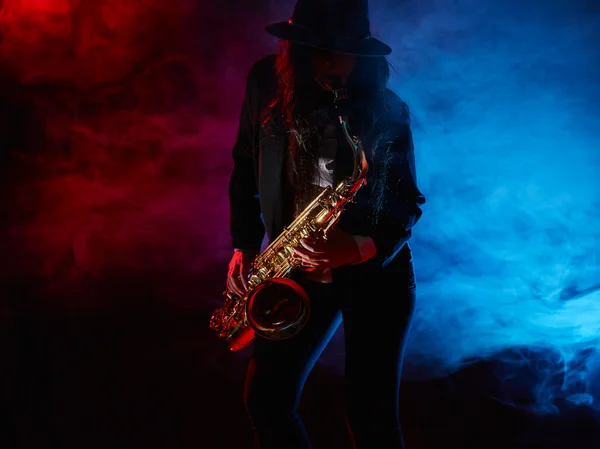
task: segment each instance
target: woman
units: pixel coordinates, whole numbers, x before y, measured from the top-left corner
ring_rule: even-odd
[[[352,151],[342,134],[333,105],[332,79],[336,77],[344,83],[348,93],[346,116],[354,134],[359,136],[366,150],[369,167],[367,185],[361,188],[326,242],[305,242],[295,253],[304,267],[293,276],[307,292],[311,301],[311,314],[306,326],[294,337],[280,342],[256,338],[246,381],[245,402],[252,424],[258,448],[311,448],[297,410],[305,380],[343,318],[345,337],[345,375],[347,423],[355,448],[403,448],[399,422],[398,399],[403,351],[415,300],[415,284],[411,252],[407,243],[425,200],[416,185],[413,145],[407,106],[386,87],[390,70],[385,57],[392,49],[370,36],[366,1],[345,1],[343,11],[333,7],[340,2],[321,0],[299,0],[291,20],[267,26],[267,31],[283,40],[279,54],[257,61],[248,76],[237,141],[233,151],[234,165],[230,183],[231,229],[234,250],[227,281],[228,289],[241,295],[245,289],[249,265],[259,252],[265,231],[271,240],[326,186],[335,184],[352,172]]]

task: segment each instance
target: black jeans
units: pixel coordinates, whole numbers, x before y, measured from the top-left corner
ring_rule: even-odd
[[[345,366],[346,420],[355,449],[400,449],[404,447],[400,425],[398,397],[405,340],[414,308],[415,284],[412,262],[409,258],[398,273],[366,272],[355,266],[334,274],[334,284],[319,284],[300,281],[311,299],[311,313],[307,325],[293,338],[280,341],[270,341],[257,337],[246,378],[245,402],[254,432],[256,446],[261,449],[308,449],[312,446],[297,411],[306,378],[343,319],[345,338]]]

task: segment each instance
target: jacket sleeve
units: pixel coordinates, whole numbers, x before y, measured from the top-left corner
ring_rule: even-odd
[[[422,215],[421,206],[426,202],[425,198],[417,186],[417,179],[415,165],[415,156],[412,133],[408,116],[405,122],[401,124],[395,138],[391,141],[384,163],[385,176],[379,201],[379,207],[372,237],[377,249],[376,257],[384,268],[391,262],[411,236],[411,231]]]
[[[259,102],[256,80],[255,67],[249,71],[247,78],[244,99],[240,116],[237,137],[232,153],[233,159],[233,168],[230,179],[229,186],[230,218],[230,231],[233,249],[260,251],[265,230],[261,217],[261,213],[258,192],[256,168],[255,162],[258,150],[258,114]]]

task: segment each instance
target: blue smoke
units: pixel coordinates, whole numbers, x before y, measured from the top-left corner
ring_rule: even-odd
[[[554,413],[560,401],[597,407],[600,394],[600,190],[597,180],[600,175],[600,7],[578,0],[488,0],[420,0],[397,2],[371,1],[373,33],[394,47],[391,61],[395,67],[391,87],[411,106],[420,186],[428,200],[412,241],[419,284],[419,300],[406,355],[405,380],[423,380],[447,375],[479,360],[496,360],[498,376],[506,390],[533,397],[533,412]],[[338,335],[322,363],[337,364],[342,343]],[[516,400],[506,393],[505,402],[516,404]]]
[[[392,61],[397,69],[392,86],[412,108],[420,186],[429,200],[412,242],[419,279],[419,301],[407,353],[407,378],[445,375],[479,359],[499,359],[499,374],[507,384],[516,379],[535,378],[529,389],[536,402],[536,411],[554,412],[557,399],[595,406],[600,394],[590,387],[600,379],[600,359],[597,351],[600,334],[600,189],[598,185],[600,129],[600,14],[581,1],[518,1],[488,2],[420,0],[381,10],[373,2],[374,22],[383,24],[383,37],[396,47]]]

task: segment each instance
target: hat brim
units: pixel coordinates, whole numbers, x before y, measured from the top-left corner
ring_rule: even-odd
[[[328,50],[334,52],[358,56],[368,56],[373,57],[386,56],[392,53],[391,47],[379,40],[371,37],[367,39],[337,40],[332,42],[324,40],[319,36],[304,28],[297,27],[287,21],[270,24],[265,27],[266,31],[273,36],[281,39],[295,42],[321,49]]]

